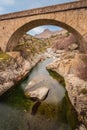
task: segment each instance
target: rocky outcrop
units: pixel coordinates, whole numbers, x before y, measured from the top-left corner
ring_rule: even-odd
[[[79,77],[84,80],[87,81],[87,54],[77,54],[76,53],[75,58],[72,63],[72,68],[71,72],[77,76],[78,77]]]
[[[0,95],[1,95],[5,92],[10,88],[15,85],[15,84],[26,76],[29,72],[40,60],[41,56],[39,54],[36,58],[36,56],[31,57],[34,58],[30,61],[32,62],[30,62],[22,57],[19,52],[10,52],[6,54],[6,53],[3,54],[2,52],[3,58],[1,55],[2,59],[0,59]]]
[[[54,31],[48,30],[50,29],[46,29],[41,33],[36,35],[35,37],[40,38],[38,39],[43,39],[43,41],[44,41],[53,48],[54,51],[61,49],[64,50],[62,49],[66,50],[70,50],[73,51],[74,50],[78,50],[79,48],[78,42],[73,34],[70,33],[66,30]]]
[[[77,40],[76,39],[73,34],[72,34],[68,32],[64,33],[66,34],[60,35],[56,35],[56,36],[51,38],[51,41],[53,41],[52,48],[55,50],[53,51],[60,50],[64,50],[62,49],[66,50],[70,50],[79,49]]]
[[[71,102],[76,110],[78,114],[78,118],[80,122],[81,121],[87,128],[87,72],[86,74],[87,70],[87,55],[85,54],[79,54],[79,52],[62,52],[59,56],[58,54],[58,50],[57,53],[57,58],[55,62],[50,64],[50,65],[47,66],[47,69],[51,69],[53,71],[57,72],[59,74],[65,79],[66,89]],[[82,129],[80,130],[85,130],[87,129],[83,126],[79,127],[79,130]]]
[[[42,39],[49,45],[47,46],[51,46],[54,51],[60,50],[64,50],[62,49],[67,50],[71,50],[71,51],[75,50],[79,50],[79,47],[78,42],[73,34],[70,33],[65,30],[61,30],[63,31],[59,31],[59,33],[55,34],[56,33],[50,34],[52,35],[48,38],[43,39],[45,38]]]
[[[54,31],[47,29],[45,29],[42,33],[34,35],[36,36],[34,37],[41,39],[45,39],[50,38],[57,35],[66,35],[64,34],[68,31],[66,30],[59,30],[61,31],[57,30],[59,31]]]
[[[87,128],[87,81],[85,81],[76,76],[72,74],[70,74],[66,77],[65,78],[66,88],[68,92],[69,97],[74,107],[78,113],[78,116],[80,117],[78,117],[80,121],[82,121],[86,126]]]
[[[50,38],[52,34],[53,34],[55,33],[48,29],[45,29],[42,33],[34,35],[36,36],[34,37],[41,39]]]

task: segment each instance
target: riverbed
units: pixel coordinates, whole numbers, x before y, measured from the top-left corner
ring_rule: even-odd
[[[72,106],[70,102],[66,91],[65,86],[62,85],[65,83],[60,83],[57,76],[52,72],[48,72],[46,69],[46,65],[52,62],[54,60],[51,58],[49,58],[37,64],[32,70],[29,74],[29,76],[18,85],[2,96],[0,100],[0,130],[74,130],[74,129],[77,125],[78,124],[77,117],[76,113]],[[36,102],[34,102],[28,98],[24,95],[24,91],[28,83],[35,77],[39,78],[37,79],[42,79],[41,81],[36,87],[46,86],[50,88],[50,90],[46,99],[40,103],[36,109],[36,111],[34,107]],[[34,109],[34,113],[33,111]]]

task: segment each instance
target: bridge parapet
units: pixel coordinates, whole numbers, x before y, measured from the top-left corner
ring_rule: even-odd
[[[53,13],[57,12],[61,12],[71,10],[75,10],[83,8],[86,8],[87,10],[87,0],[82,0],[84,1],[79,1],[73,2],[62,4],[51,6],[39,8],[28,10],[18,12],[6,14],[4,15],[0,15],[0,21],[5,20],[7,20],[12,19],[25,17],[30,16],[42,14]]]

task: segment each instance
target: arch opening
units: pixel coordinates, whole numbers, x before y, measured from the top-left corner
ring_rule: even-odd
[[[84,50],[84,47],[83,49],[81,43],[84,42],[84,39],[82,35],[76,30],[70,26],[62,22],[56,20],[48,19],[37,19],[39,20],[35,20],[27,23],[22,26],[15,31],[10,38],[7,44],[6,51],[12,51],[17,44],[18,44],[19,40],[25,33],[34,28],[40,26],[47,25],[51,25],[60,27],[68,31],[73,34],[78,42],[79,46],[81,49],[82,50]]]

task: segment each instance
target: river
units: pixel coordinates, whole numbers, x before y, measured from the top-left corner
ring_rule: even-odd
[[[74,130],[77,124],[78,123],[77,118],[75,111],[72,106],[67,95],[67,93],[64,86],[63,85],[59,83],[57,76],[52,72],[48,72],[46,69],[46,65],[52,62],[52,60],[54,59],[50,58],[39,63],[33,68],[28,77],[24,80],[18,85],[2,96],[0,100],[0,130]],[[50,89],[50,90],[47,97],[45,101],[41,102],[38,106],[38,107],[35,111],[35,113],[31,112],[33,111],[32,108],[34,108],[35,104],[36,103],[30,100],[31,99],[26,98],[24,94],[24,90],[29,82],[36,77],[39,79],[43,79],[41,81],[36,87],[40,87],[44,85],[49,87]]]

